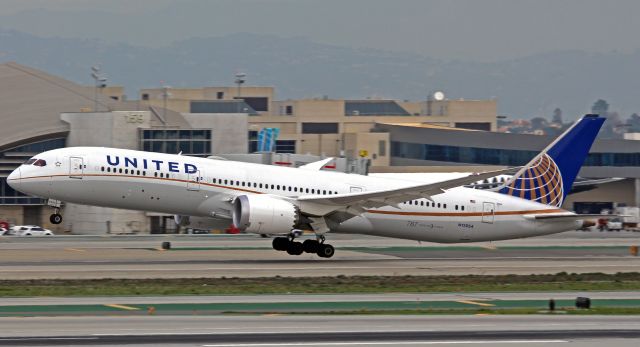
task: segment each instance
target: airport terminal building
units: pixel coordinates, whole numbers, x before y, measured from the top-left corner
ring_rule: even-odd
[[[42,199],[23,195],[6,184],[7,175],[28,158],[42,151],[69,146],[102,146],[200,156],[235,154],[235,159],[294,166],[325,156],[345,158],[336,166],[343,171],[362,171],[348,168],[353,159],[368,161],[370,172],[480,171],[488,167],[521,166],[553,140],[545,136],[496,133],[497,100],[425,100],[416,102],[382,99],[344,100],[325,97],[295,100],[276,100],[274,87],[215,87],[174,89],[158,88],[140,90],[139,100],[127,101],[122,87],[109,87],[94,89],[15,63],[0,64],[0,116],[4,123],[0,131],[0,219],[16,224],[38,224],[59,232],[87,233],[94,234],[167,232],[175,229],[171,216],[148,212],[128,211],[69,204],[64,207],[64,223],[51,226],[48,219],[51,210]],[[571,195],[565,205],[569,209],[598,203],[640,206],[640,142],[631,140],[598,140],[580,175],[587,178],[619,177],[625,180],[600,186],[595,190]],[[258,134],[264,129],[278,129],[273,149],[278,155],[257,154],[247,157],[258,149]]]

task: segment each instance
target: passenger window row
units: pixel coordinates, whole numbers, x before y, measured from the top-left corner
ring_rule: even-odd
[[[104,172],[113,173],[128,174],[142,176],[147,176],[146,171],[142,170],[127,169],[106,167],[101,167],[101,171]],[[168,173],[158,172],[154,172],[154,177],[166,178],[170,178],[170,174]]]
[[[325,195],[335,195],[339,192],[324,189],[308,188],[279,185],[253,182],[237,181],[224,179],[213,178],[212,182],[215,184],[240,187],[264,189],[268,189],[288,192],[312,194]],[[128,174],[142,176],[146,176],[146,171],[119,168],[103,167],[101,167],[101,172]],[[166,178],[170,178],[170,174],[161,172],[154,172],[154,177]],[[198,182],[203,180],[199,177],[195,179]]]
[[[447,208],[447,204],[443,204],[439,203],[421,200],[411,200],[403,203],[405,204],[417,206],[423,206],[428,207],[441,208],[445,209]],[[465,209],[464,205],[456,205],[458,204],[454,205],[454,209],[457,211],[458,210],[464,211]]]
[[[307,188],[272,184],[266,184],[254,182],[236,181],[232,180],[224,179],[213,178],[212,183],[217,184],[231,186],[264,189],[268,189],[281,191],[285,191],[297,193],[315,194],[324,195],[332,195],[339,193],[336,191],[332,191],[324,189]]]

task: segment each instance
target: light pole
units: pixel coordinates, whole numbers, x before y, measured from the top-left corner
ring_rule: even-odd
[[[165,123],[166,125],[166,120],[167,104],[167,100],[171,93],[169,93],[170,86],[166,85],[163,82],[163,91],[162,95],[163,99],[163,120]]]
[[[246,74],[242,72],[238,72],[235,76],[236,77],[235,82],[237,86],[237,98],[240,99],[241,95],[241,85],[245,83],[246,79]]]
[[[105,88],[107,84],[106,83],[107,79],[105,75],[101,73],[101,68],[98,64],[91,67],[91,76],[94,80],[94,112],[98,112],[98,88]]]

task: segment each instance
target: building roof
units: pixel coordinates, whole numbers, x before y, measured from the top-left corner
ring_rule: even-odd
[[[204,100],[200,101],[190,101],[190,113],[247,113],[250,115],[258,115],[258,112],[243,100]]]
[[[391,100],[345,100],[345,116],[359,116],[378,115],[401,116],[410,116],[410,114],[395,101]]]
[[[67,112],[77,112],[94,109],[94,95],[83,86],[29,67],[15,63],[9,62],[0,65],[0,118],[2,122],[0,129],[0,149],[10,147],[41,138],[47,138],[67,133],[69,129],[67,124],[60,120],[60,113]],[[120,103],[107,97],[98,95],[98,106],[103,110],[115,109]]]
[[[482,130],[462,128],[458,128],[441,125],[432,124],[426,123],[384,123],[381,122],[376,124],[404,127],[418,128],[435,129],[447,130],[460,131],[484,131]]]

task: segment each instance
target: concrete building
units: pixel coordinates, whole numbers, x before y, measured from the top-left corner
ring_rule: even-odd
[[[370,133],[376,123],[421,124],[428,124],[493,131],[497,130],[497,100],[447,100],[403,101],[384,99],[351,100],[322,98],[316,99],[282,100],[274,100],[275,90],[271,87],[259,87],[243,86],[240,93],[235,87],[209,87],[192,89],[176,88],[144,89],[140,91],[141,103],[145,105],[164,106],[178,112],[236,112],[241,111],[249,113],[249,153],[256,150],[255,142],[258,132],[265,128],[279,128],[279,136],[276,142],[276,152],[286,153],[354,157],[364,153],[377,166],[389,165],[388,148],[388,138],[383,134]]]

